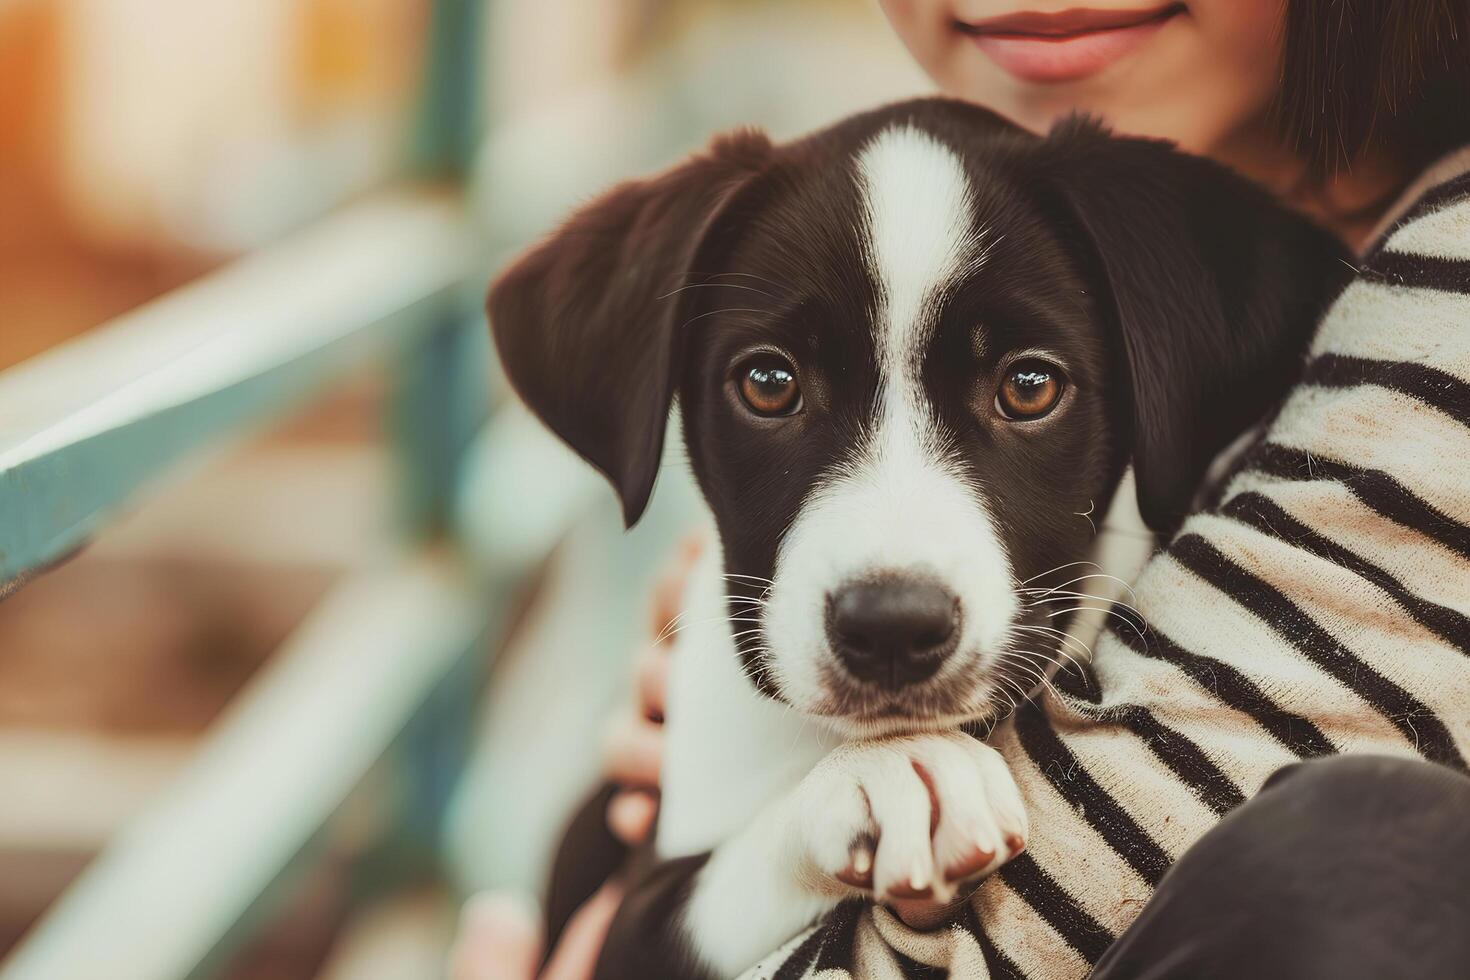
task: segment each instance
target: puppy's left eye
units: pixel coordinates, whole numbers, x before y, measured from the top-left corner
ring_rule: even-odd
[[[1060,369],[1044,361],[1030,359],[1018,362],[1010,367],[1000,386],[995,399],[996,410],[1007,420],[1024,421],[1039,419],[1053,410],[1064,392],[1064,383]]]
[[[801,409],[801,392],[792,366],[785,360],[774,355],[762,355],[746,362],[738,369],[736,379],[740,396],[745,405],[757,415],[768,417],[792,415]]]

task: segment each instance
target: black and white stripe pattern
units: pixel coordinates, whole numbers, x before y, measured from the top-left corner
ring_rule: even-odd
[[[1132,920],[1170,864],[1225,813],[1254,794],[1273,771],[1300,758],[1351,751],[1418,755],[1465,770],[1470,752],[1470,187],[1468,172],[1429,189],[1382,238],[1318,331],[1302,381],[1210,509],[1191,518],[1136,584],[1143,629],[1116,628],[1098,644],[1093,688],[1064,680],[1061,694],[1026,706],[990,736],[1009,761],[1028,803],[1032,832],[1028,850],[980,888],[962,921],[940,933],[913,933],[885,911],[847,905],[746,975],[755,978],[924,977],[1081,978]]]

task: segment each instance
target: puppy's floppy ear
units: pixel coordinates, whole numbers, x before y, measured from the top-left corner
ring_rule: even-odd
[[[625,521],[630,527],[642,514],[653,487],[683,349],[681,331],[693,291],[683,290],[727,205],[770,159],[771,144],[763,134],[747,129],[716,138],[707,151],[657,176],[619,185],[573,215],[560,229],[521,257],[499,276],[489,292],[488,314],[500,358],[514,388],[533,411],[572,448],[607,476],[620,495]]]
[[[1210,462],[1237,434],[1264,417],[1301,367],[1302,355],[1321,313],[1353,272],[1346,251],[1332,235],[1278,204],[1263,190],[1211,161],[1181,153],[1160,141],[1113,138],[1095,123],[1075,118],[1059,123],[1043,145],[1051,152],[1050,180],[1089,243],[1106,284],[1101,311],[1113,320],[1132,399],[1132,448],[1141,514],[1152,528],[1165,534],[1178,526]]]

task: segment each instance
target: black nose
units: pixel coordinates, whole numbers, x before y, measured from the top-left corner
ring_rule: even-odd
[[[848,672],[856,678],[894,689],[923,681],[933,675],[956,645],[960,611],[958,599],[940,584],[930,579],[904,576],[891,576],[848,584],[828,597],[827,628],[829,641]]]

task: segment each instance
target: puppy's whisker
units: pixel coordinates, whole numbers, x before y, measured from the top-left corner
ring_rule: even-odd
[[[708,280],[713,280],[723,278],[747,278],[766,283],[778,289],[785,290],[789,288],[772,279],[752,273],[728,271],[719,273],[707,274],[702,277]]]
[[[1054,626],[1046,626],[1025,624],[1027,626],[1016,626],[1016,633],[1037,633],[1048,638],[1054,639],[1062,644],[1071,644],[1076,646],[1091,657],[1092,653],[1092,648],[1081,641],[1068,630],[1058,629]]]
[[[1015,713],[1022,701],[1027,700],[1026,692],[1014,678],[1003,676],[997,679],[1003,685],[1001,693],[1005,695],[1008,702],[1006,709],[998,716],[997,722],[1009,717]]]
[[[1060,669],[1063,667],[1062,661],[1057,660],[1053,657],[1048,657],[1047,660],[1050,665]],[[1058,650],[1056,652],[1066,658],[1067,662],[1077,666],[1080,670],[1082,665],[1078,665],[1075,660],[1062,651]],[[1048,682],[1051,683],[1052,679],[1055,675],[1048,672]]]
[[[1038,632],[1062,638],[1066,638],[1075,639],[1071,633],[1053,626],[1042,624],[1037,624],[1023,623],[1012,627],[1018,632]]]
[[[1129,594],[1132,600],[1136,602],[1136,595],[1131,584],[1115,575],[1099,571],[1085,575],[1075,577],[1052,588],[1019,589],[1018,591],[1027,592],[1056,592],[1076,583],[1093,579],[1105,579],[1113,582]]]
[[[1085,666],[1070,654],[1063,650],[1057,649],[1048,654],[1037,653],[1034,655],[1050,666],[1061,668],[1064,662],[1080,670],[1085,670]]]
[[[1091,605],[1083,603],[1063,609],[1051,610],[1046,614],[1048,618],[1054,618],[1072,613],[1087,611],[1094,611],[1103,613],[1128,622],[1134,622],[1131,618],[1116,610],[1112,604]]]
[[[1026,676],[1033,680],[1033,691],[1039,688],[1044,689],[1056,697],[1060,698],[1060,694],[1051,683],[1044,671],[1038,669],[1026,661],[1016,661],[1013,666],[1024,672]],[[1044,662],[1053,663],[1048,657],[1036,651],[1026,650],[1020,652],[1027,655],[1041,658]]]
[[[1093,602],[1113,608],[1121,609],[1141,619],[1142,615],[1136,608],[1125,602],[1120,601],[1085,593],[1065,593],[1057,596],[1034,600],[1028,604],[1029,608],[1038,609],[1043,606],[1069,602]]]
[[[1065,645],[1058,645],[1052,648],[1052,654],[1065,658],[1068,663],[1080,669],[1085,669],[1085,663],[1067,649]],[[1089,646],[1069,635],[1065,638],[1083,649],[1082,655],[1089,663],[1092,659],[1092,652]]]
[[[681,324],[681,329],[686,328],[691,324],[701,319],[712,316],[731,313],[752,313],[757,314],[767,312],[759,309],[750,308],[724,307],[719,309],[706,311],[691,317]]]
[[[1023,676],[1036,676],[1036,671],[1032,665],[1025,660],[1023,656],[1036,656],[1029,651],[1019,650],[1008,651],[1008,656],[1003,658],[1002,665],[1011,672],[1003,675],[1014,681],[1015,677],[1011,673],[1019,673]]]
[[[1096,524],[1093,520],[1093,515],[1096,509],[1096,502],[1093,500],[1089,500],[1089,506],[1086,512],[1074,512],[1075,516],[1083,517],[1087,521],[1094,536],[1099,532]]]
[[[758,616],[740,616],[717,615],[698,619],[687,619],[676,624],[672,623],[655,638],[654,645],[658,645],[689,628],[717,623],[733,624],[738,623],[745,623],[762,624],[763,620]]]
[[[1070,633],[1050,626],[1028,626],[1018,626],[1016,631],[1021,632],[1038,634],[1057,641],[1062,644],[1071,644],[1080,649],[1086,657],[1091,658],[1092,652],[1091,647]]]
[[[1026,599],[1028,608],[1035,608],[1047,604],[1064,601],[1082,601],[1099,603],[1110,607],[1124,610],[1141,620],[1145,618],[1139,609],[1134,605],[1119,598],[1112,598],[1085,592],[1078,592],[1066,591],[1057,593],[1055,598],[1049,594],[1036,598]]]
[[[1147,642],[1147,637],[1138,619],[1120,613],[1111,606],[1101,607],[1082,606],[1070,609],[1061,610],[1051,613],[1049,618],[1082,611],[1097,611],[1115,619],[1129,627],[1132,631],[1142,641]]]
[[[1032,576],[1022,581],[1020,585],[1024,586],[1036,580],[1063,570],[1069,568],[1080,566],[1090,566],[1096,568],[1101,568],[1096,562],[1090,561],[1082,560],[1062,564]]]
[[[666,299],[690,289],[707,288],[740,289],[759,293],[773,299],[777,298],[774,294],[754,286],[732,283],[706,282],[704,283],[691,283],[676,288],[657,297],[658,300]]]
[[[774,580],[766,577],[740,573],[722,573],[722,577],[729,579],[743,579],[757,582],[769,585],[774,585]]]
[[[666,624],[663,628],[653,639],[653,645],[656,646],[664,642],[684,628],[690,615],[690,610],[682,610]]]
[[[1107,606],[1081,604],[1073,606],[1067,608],[1054,610],[1046,614],[1049,619],[1080,612],[1085,612],[1089,611],[1109,614],[1112,610]]]
[[[1034,605],[1042,603],[1059,601],[1069,598],[1079,598],[1093,600],[1101,602],[1109,602],[1113,601],[1106,597],[1086,592],[1079,592],[1068,590],[1047,590],[1036,597],[1028,599],[1029,604]]]

